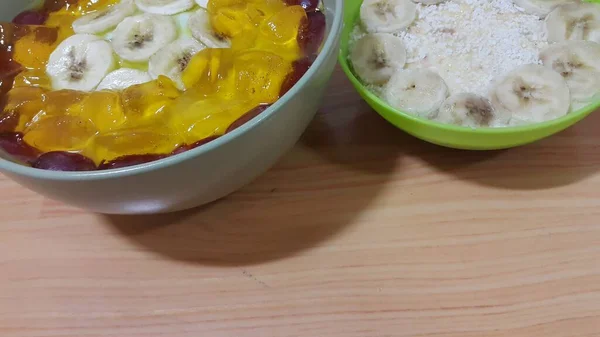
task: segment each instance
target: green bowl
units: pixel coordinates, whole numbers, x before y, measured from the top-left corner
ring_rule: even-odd
[[[477,129],[445,124],[416,117],[392,107],[367,89],[355,75],[351,69],[348,60],[348,50],[349,38],[355,23],[358,19],[362,0],[345,0],[344,27],[341,38],[341,45],[339,59],[342,68],[358,92],[367,103],[384,118],[392,124],[410,134],[425,141],[446,147],[469,150],[490,150],[510,148],[530,143],[548,137],[569,127],[581,120],[600,107],[600,100],[560,118],[546,122],[523,126],[496,128],[481,128]],[[600,0],[593,0],[589,2],[600,3]]]

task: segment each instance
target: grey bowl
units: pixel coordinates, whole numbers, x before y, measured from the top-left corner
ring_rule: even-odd
[[[241,188],[266,171],[284,154],[292,148],[313,118],[321,102],[324,91],[335,67],[343,21],[343,0],[323,0],[325,6],[328,26],[324,45],[321,53],[307,74],[283,97],[260,115],[234,131],[210,143],[185,153],[150,163],[122,169],[90,172],[58,172],[35,169],[15,163],[5,153],[0,153],[0,171],[23,186],[50,198],[81,208],[100,213],[113,214],[147,214],[172,212],[196,207],[219,199]],[[0,20],[7,21],[36,1],[7,0],[0,3]]]

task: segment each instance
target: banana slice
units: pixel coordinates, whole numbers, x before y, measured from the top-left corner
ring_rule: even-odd
[[[137,8],[136,7],[133,0],[124,0],[119,3],[112,6],[104,10],[92,13],[79,18],[73,22],[72,27],[75,33],[84,34],[82,33],[91,34],[95,34],[107,31],[115,27],[124,19],[129,16],[134,14]]]
[[[175,23],[171,17],[167,16],[146,13],[127,18],[120,23],[113,33],[112,44],[115,51],[122,59],[133,62],[138,62],[147,61],[150,57],[167,44],[175,40],[177,36],[177,28]]]
[[[139,9],[145,12],[154,14],[167,15],[171,15],[179,13],[184,12],[190,9],[194,6],[194,0],[135,0],[135,3]]]
[[[589,41],[568,41],[551,45],[545,49],[540,54],[540,58],[545,66],[555,71],[563,76],[570,90],[572,100],[580,102],[588,102],[597,97],[600,93],[600,44]]]
[[[231,43],[229,39],[223,36],[218,35],[213,29],[210,20],[210,16],[206,9],[200,8],[188,19],[188,26],[194,38],[201,42],[209,48],[227,48],[231,47]]]
[[[201,7],[204,8],[208,8],[208,4],[209,0],[195,0],[196,4]]]
[[[561,42],[567,40],[586,40],[600,42],[600,5],[589,3],[572,3],[557,7],[546,17],[545,24],[546,33],[550,42]]]
[[[118,91],[123,90],[131,86],[145,83],[151,81],[152,79],[148,73],[143,71],[129,68],[121,68],[110,73],[101,81],[96,90],[109,90]]]
[[[368,32],[384,32],[388,33],[400,31],[409,26],[416,19],[416,5],[410,0],[365,0],[362,5],[360,11],[360,19],[363,26]]]
[[[511,124],[513,120],[533,123],[551,120],[566,115],[570,106],[570,95],[568,86],[561,75],[541,65],[529,64],[517,68],[495,82],[490,95],[492,104],[497,111],[511,115]]]
[[[569,3],[572,3],[578,0],[513,0],[513,2],[516,6],[521,8],[524,12],[535,15],[541,18],[546,17],[552,10],[558,6]]]
[[[185,89],[181,76],[192,57],[200,51],[206,48],[204,45],[192,38],[182,38],[171,43],[162,48],[150,58],[149,65],[149,73],[152,78],[156,79],[161,75],[169,77],[178,87],[181,91]]]
[[[82,34],[76,34],[66,39],[58,45],[54,52],[50,55],[46,70],[52,81],[52,85],[55,90],[68,89],[84,91],[92,91],[100,82],[114,67],[114,58],[112,49],[110,43],[94,35]]]
[[[444,123],[470,127],[475,128],[479,127],[502,126],[507,124],[511,115],[497,113],[488,99],[479,95],[471,93],[458,93],[447,98],[441,106],[437,115],[434,120]]]
[[[393,107],[408,113],[421,117],[429,119],[434,118],[437,114],[440,107],[448,95],[448,89],[446,84],[442,78],[436,73],[427,69],[403,69],[398,71],[391,77],[384,90],[383,97]]]
[[[371,84],[385,84],[390,78],[396,70],[404,67],[406,60],[406,49],[402,40],[394,35],[385,33],[367,34],[355,43],[351,52],[350,56],[353,67],[359,77],[365,82]]]

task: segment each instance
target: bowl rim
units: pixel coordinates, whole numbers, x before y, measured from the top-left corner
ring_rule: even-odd
[[[353,85],[361,95],[368,96],[367,104],[372,105],[369,100],[383,109],[385,113],[405,119],[424,127],[434,128],[448,132],[458,132],[463,134],[478,135],[501,135],[520,134],[553,127],[564,124],[589,114],[600,108],[600,95],[584,106],[559,118],[539,123],[514,126],[478,128],[448,124],[415,116],[393,107],[366,87],[358,77],[354,73],[348,60],[350,35],[355,24],[358,19],[358,11],[355,13],[346,13],[344,24],[348,25],[347,32],[342,30],[341,45],[338,56],[338,60],[342,69]],[[584,0],[584,1],[600,5],[600,0]],[[347,0],[350,2],[363,2],[363,0]],[[376,108],[372,106],[376,112]]]
[[[335,5],[334,17],[322,48],[311,67],[291,89],[268,108],[260,114],[236,129],[208,143],[188,151],[165,158],[150,162],[123,168],[80,172],[60,171],[54,171],[35,168],[14,162],[4,158],[0,157],[0,171],[37,179],[57,181],[79,181],[102,180],[148,173],[181,163],[215,150],[237,138],[263,123],[271,117],[306,85],[321,68],[330,53],[336,54],[338,50],[333,50],[336,46],[343,26],[344,6],[344,0],[331,0]]]

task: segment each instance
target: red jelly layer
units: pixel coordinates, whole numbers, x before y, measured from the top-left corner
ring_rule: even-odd
[[[32,167],[40,169],[56,171],[92,171],[98,169],[92,160],[80,154],[64,152],[49,152],[41,155],[32,165]]]

